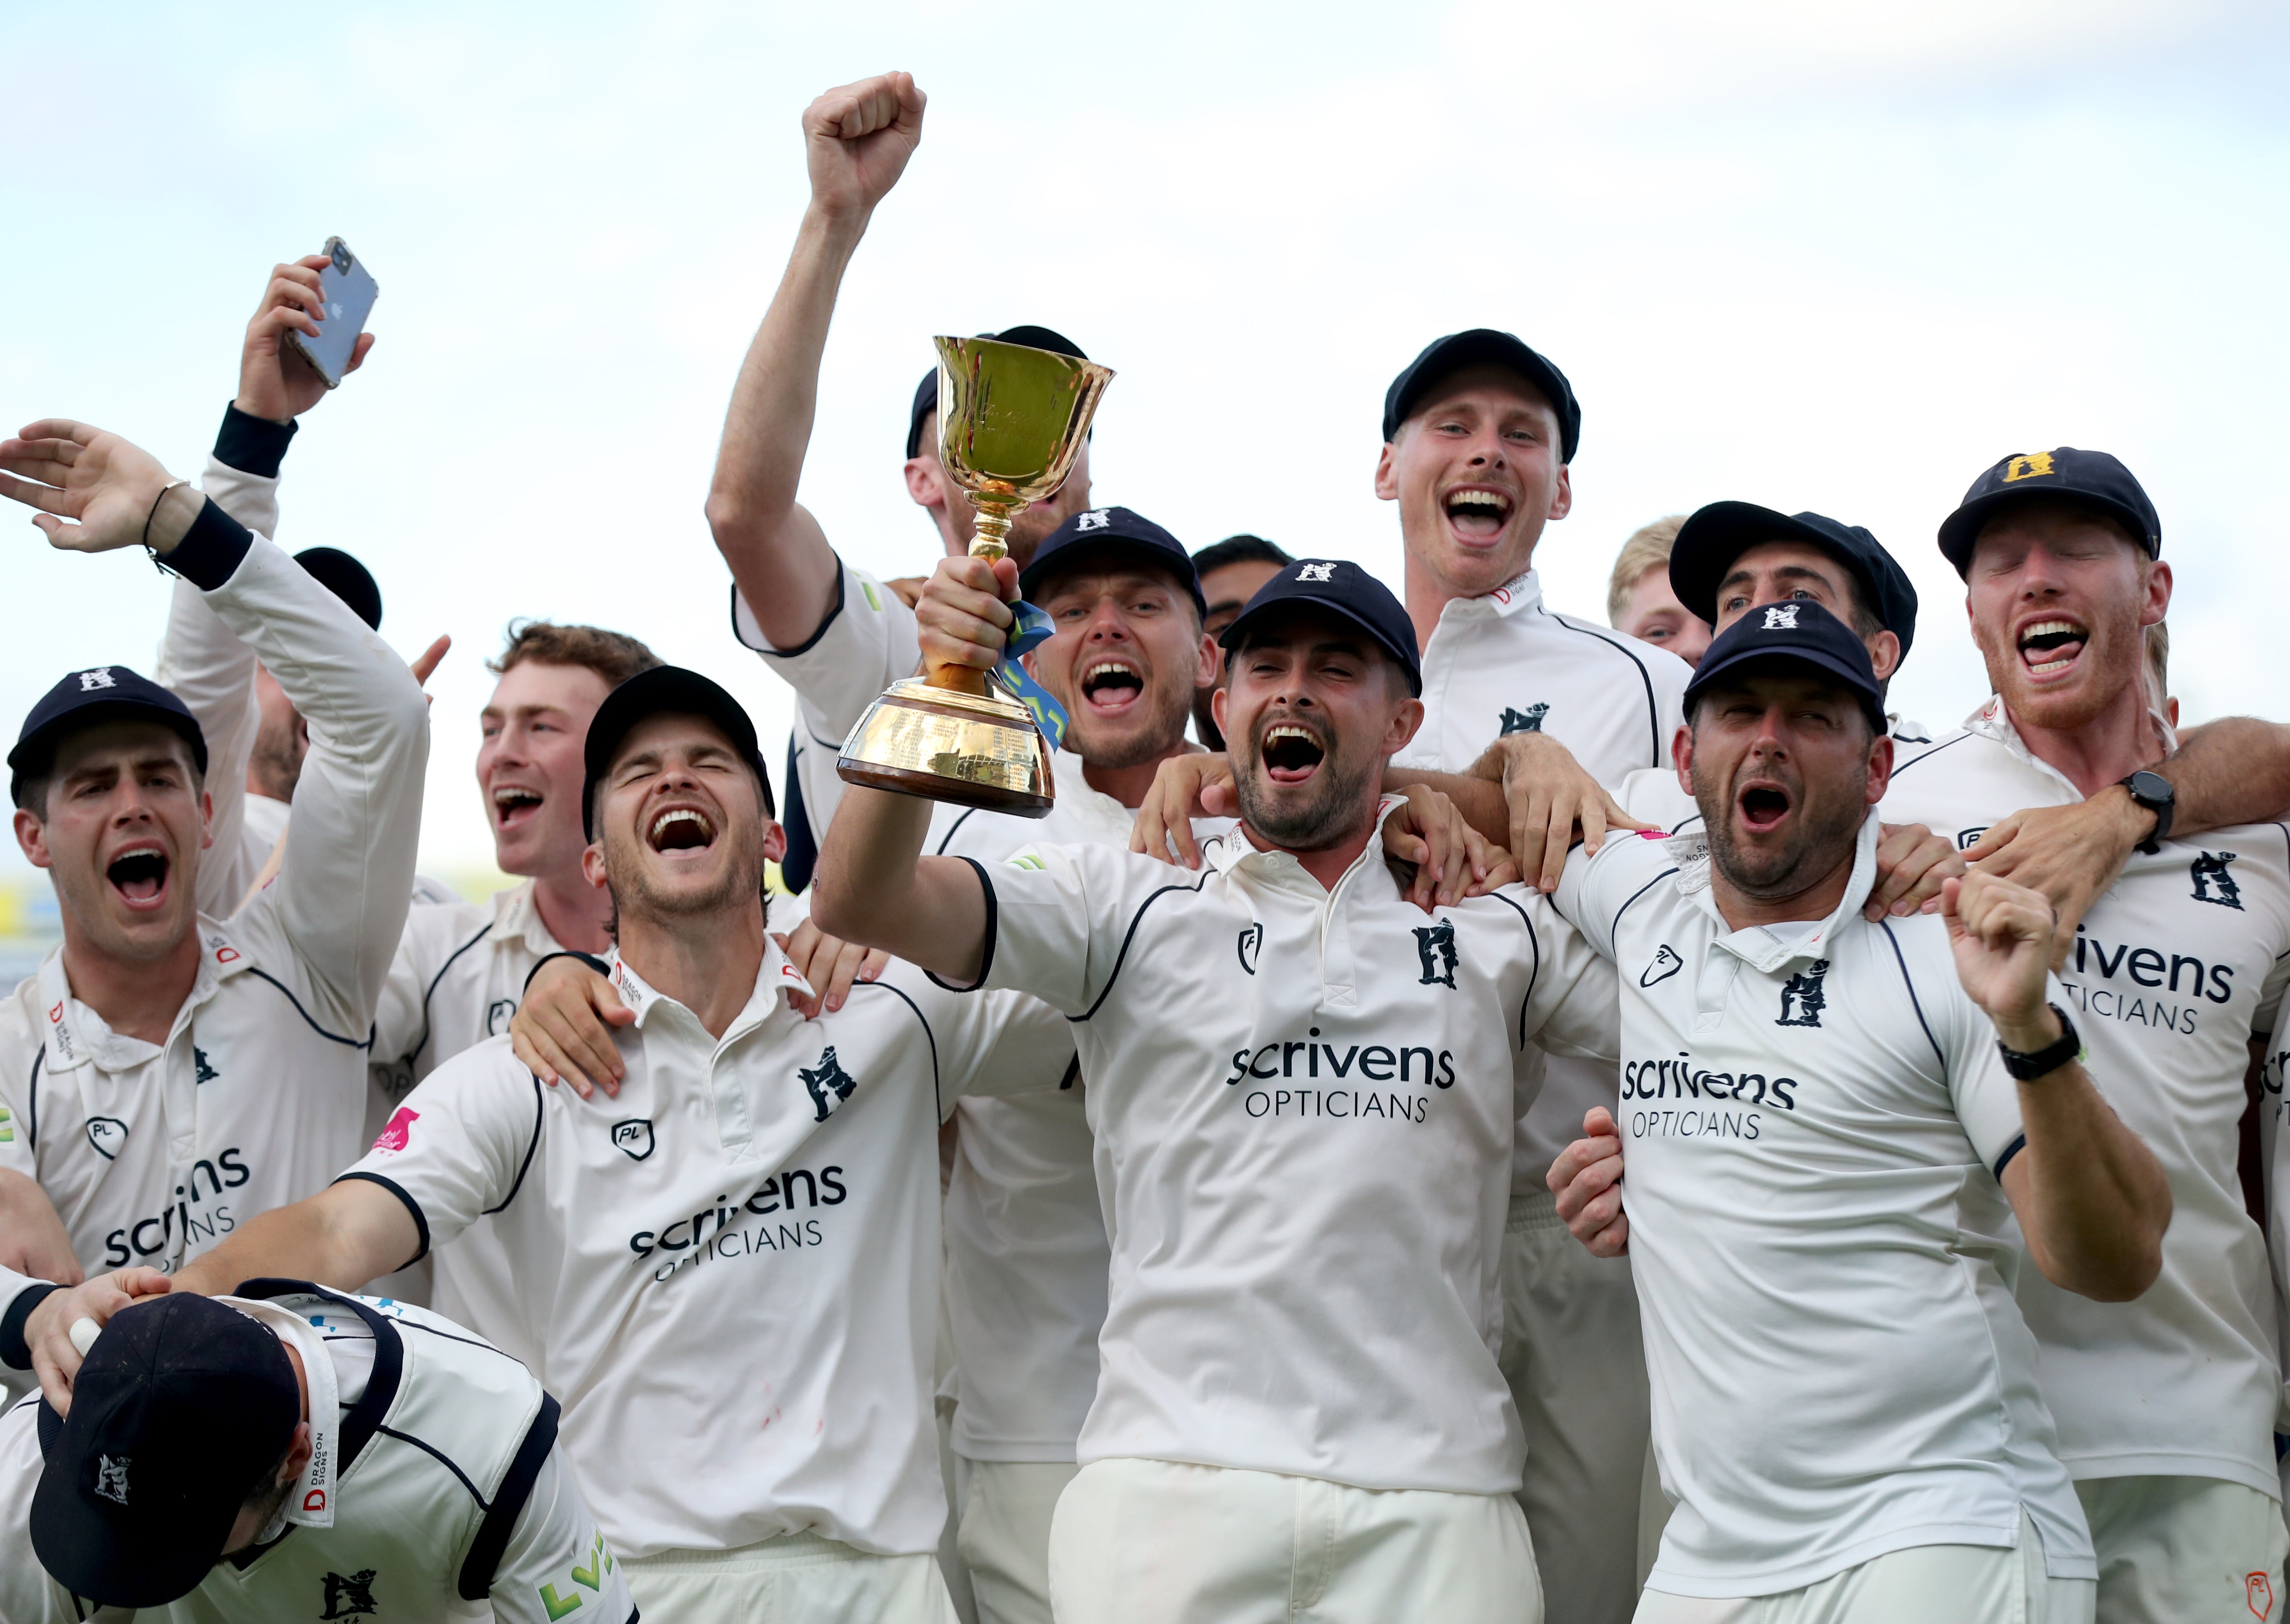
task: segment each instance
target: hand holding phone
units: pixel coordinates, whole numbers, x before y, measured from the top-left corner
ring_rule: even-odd
[[[379,289],[340,238],[329,238],[326,252],[275,267],[269,284],[245,334],[237,408],[249,414],[284,422],[310,409],[364,360],[374,340],[362,330]]]

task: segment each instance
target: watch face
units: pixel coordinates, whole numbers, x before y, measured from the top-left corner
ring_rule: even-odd
[[[2169,780],[2150,771],[2142,770],[2133,773],[2126,781],[2126,786],[2135,798],[2143,801],[2168,804],[2174,799],[2174,788]]]

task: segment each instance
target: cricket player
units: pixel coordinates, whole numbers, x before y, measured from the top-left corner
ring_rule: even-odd
[[[1679,769],[1703,809],[1703,829],[1683,836],[1620,836],[1565,870],[1557,906],[1621,973],[1622,1064],[1620,1109],[1595,1111],[1549,1177],[1572,1228],[1596,1251],[1636,1258],[1663,1489],[1677,1502],[1637,1617],[1644,1624],[1850,1624],[1910,1619],[2069,1624],[2091,1618],[2097,1565],[2038,1384],[2038,1348],[2010,1294],[2015,1272],[2101,1305],[2126,1305],[2156,1280],[2174,1202],[2161,1167],[2093,1084],[2064,991],[2048,974],[2054,925],[2043,896],[1984,874],[1947,884],[1943,916],[1863,916],[1894,745],[1864,642],[1818,604],[1794,601],[1759,608],[1718,635],[1695,673]]]
[[[409,1094],[372,1152],[321,1196],[253,1226],[180,1277],[179,1290],[226,1291],[248,1276],[352,1283],[402,1265],[491,1212],[548,1388],[564,1400],[566,1456],[637,1601],[656,1616],[696,1620],[945,1620],[950,1605],[933,1556],[945,1517],[930,1399],[940,1243],[936,1127],[954,1099],[974,1088],[1056,1090],[1073,1063],[1067,1023],[1027,997],[956,998],[903,967],[853,988],[848,1005],[808,1022],[791,1000],[813,993],[765,930],[764,864],[781,849],[750,721],[729,694],[698,674],[662,665],[623,683],[591,719],[583,748],[589,875],[615,908],[614,988],[637,1021],[617,1036],[627,1073],[616,1097],[543,1087],[495,1037],[442,1064]]]
[[[2275,1298],[2263,1235],[2246,1207],[2237,1164],[2250,1040],[2263,1036],[2290,972],[2290,827],[2280,821],[2279,750],[2251,749],[2214,780],[2197,818],[2186,819],[2172,756],[2179,741],[2151,701],[2143,631],[2167,613],[2173,582],[2154,507],[2127,468],[2104,452],[2060,447],[2002,459],[1977,479],[1940,530],[1941,549],[1966,580],[1968,616],[1995,694],[1961,728],[1900,759],[1882,808],[1953,838],[1976,870],[1991,871],[2076,826],[2050,809],[2070,809],[2104,840],[2058,860],[2081,872],[2060,888],[2038,875],[2013,876],[2051,893],[2062,914],[2061,979],[2103,1092],[2168,1173],[2176,1206],[2156,1285],[2134,1303],[2092,1302],[2022,1270],[2018,1298],[2042,1348],[2041,1380],[2099,1552],[2101,1620],[2238,1618],[2268,1601],[2248,1578],[2279,1574],[2289,1552],[2273,1443],[2281,1392]]]
[[[1383,764],[1422,721],[1413,628],[1390,593],[1350,563],[1307,559],[1282,572],[1223,636],[1232,670],[1216,719],[1238,754],[1242,828],[1216,840],[1198,877],[1102,844],[1035,846],[1000,864],[922,854],[931,809],[917,800],[852,788],[829,835],[813,900],[821,927],[912,959],[953,986],[1029,987],[1074,1023],[1113,1254],[1098,1387],[1051,1533],[1050,1581],[1060,1620],[1288,1618],[1299,1596],[1323,1619],[1541,1619],[1532,1540],[1515,1498],[1524,1439],[1499,1368],[1501,1255],[1517,1088],[1540,1067],[1540,1046],[1611,1054],[1612,989],[1543,900],[1516,886],[1423,909],[1381,860],[1377,835],[1403,802],[1380,794]],[[1015,570],[995,565],[1000,596],[1015,596]]]
[[[557,1444],[558,1405],[520,1364],[420,1308],[281,1280],[249,1281],[236,1298],[171,1292],[161,1291],[110,1312],[78,1370],[64,1415],[36,1395],[0,1415],[0,1619],[10,1624],[64,1624],[91,1617],[213,1624],[359,1618],[417,1624],[475,1614],[512,1624],[560,1624],[570,1617],[629,1624],[638,1616],[617,1561],[578,1493]]]
[[[318,1190],[358,1149],[373,1008],[408,908],[428,733],[424,699],[404,662],[303,570],[126,441],[85,425],[51,420],[0,445],[0,493],[43,509],[36,521],[59,548],[93,553],[148,544],[277,674],[312,729],[285,875],[227,920],[197,910],[200,873],[214,842],[206,738],[182,700],[121,665],[97,665],[66,676],[32,710],[9,757],[19,847],[55,880],[65,940],[0,1011],[0,1164],[38,1185],[81,1268],[178,1268],[259,1212]]]

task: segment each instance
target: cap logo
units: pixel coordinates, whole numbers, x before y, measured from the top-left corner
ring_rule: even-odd
[[[1095,509],[1083,512],[1076,517],[1076,533],[1109,530],[1110,524],[1109,509]]]
[[[98,1461],[99,1476],[93,1491],[95,1494],[124,1507],[129,1504],[128,1472],[132,1457],[123,1456],[116,1459],[100,1453]]]
[[[2013,483],[2030,477],[2051,476],[2054,473],[2052,455],[2048,452],[2014,456],[2006,460],[2001,476],[2005,483]]]
[[[1300,565],[1297,579],[1299,583],[1312,583],[1333,584],[1333,563],[1307,563]]]
[[[1798,629],[1798,604],[1790,604],[1766,607],[1762,629]]]
[[[82,692],[115,688],[116,684],[110,668],[100,668],[84,671],[78,674]]]

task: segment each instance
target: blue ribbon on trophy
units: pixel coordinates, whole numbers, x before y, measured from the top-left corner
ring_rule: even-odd
[[[1061,748],[1069,719],[1058,700],[1024,670],[1018,658],[1054,636],[1055,624],[1045,612],[1022,600],[1012,604],[1014,618],[1006,637],[1005,657],[995,668],[995,675],[1029,711],[1053,752]]]

